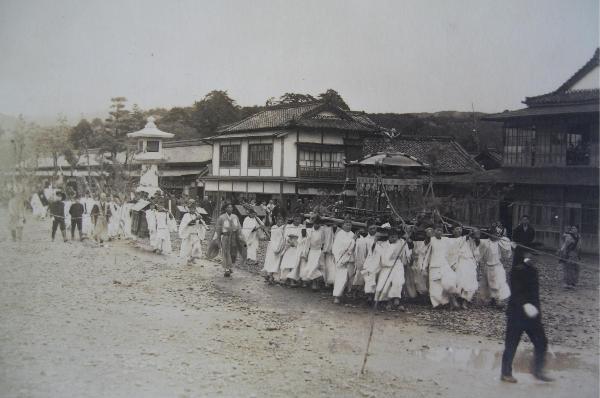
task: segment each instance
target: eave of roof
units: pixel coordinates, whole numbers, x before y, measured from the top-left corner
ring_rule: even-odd
[[[281,131],[273,131],[273,129],[269,129],[264,131],[255,131],[228,133],[212,136],[205,139],[208,140],[218,140],[235,139],[244,138],[267,137],[271,137],[280,138],[286,136],[289,132]]]
[[[487,115],[481,119],[485,121],[504,121],[510,119],[534,117],[540,116],[557,115],[576,114],[597,113],[599,112],[599,108],[598,104],[584,104],[580,105],[552,106],[525,108],[513,111],[506,111],[502,113]]]
[[[524,185],[549,185],[572,186],[599,186],[599,169],[596,167],[528,167],[518,168],[502,167],[502,168],[474,173],[467,175],[446,176],[435,179],[437,182],[448,183],[468,184],[477,183],[496,183]]]
[[[558,88],[552,92],[532,97],[528,97],[522,102],[531,107],[548,103],[559,103],[583,101],[587,101],[594,98],[585,98],[590,94],[586,91],[595,91],[593,90],[570,90],[578,81],[600,64],[600,49],[596,48],[592,57],[578,70]],[[595,99],[597,101],[598,99],[598,90],[596,90]]]

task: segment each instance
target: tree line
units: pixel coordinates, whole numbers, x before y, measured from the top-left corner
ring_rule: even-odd
[[[136,104],[129,108],[127,98],[119,96],[110,99],[108,118],[82,119],[74,126],[69,126],[65,117],[59,116],[55,125],[50,127],[40,127],[21,118],[11,135],[11,144],[2,145],[4,152],[9,151],[11,155],[4,158],[3,165],[14,164],[28,158],[50,157],[56,165],[59,157],[63,156],[74,167],[82,157],[89,157],[91,148],[107,162],[114,162],[119,152],[127,152],[127,134],[142,129],[148,116],[154,116],[159,129],[175,134],[175,140],[204,138],[215,134],[219,126],[233,123],[271,106],[307,103],[318,101],[328,102],[346,110],[351,109],[340,94],[333,88],[317,95],[297,93],[284,93],[281,97],[267,99],[264,105],[240,106],[223,90],[214,90],[205,95],[202,99],[187,107],[159,108],[143,110]],[[452,136],[469,151],[491,147],[502,148],[501,126],[491,123],[481,123],[480,118],[485,114],[462,112],[440,112],[436,113],[406,114],[389,113],[381,114],[367,114],[372,120],[383,127],[396,130],[397,134]]]

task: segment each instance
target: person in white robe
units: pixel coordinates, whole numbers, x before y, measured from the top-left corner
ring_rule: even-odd
[[[507,282],[505,270],[501,260],[510,256],[512,249],[510,240],[506,237],[498,237],[494,235],[490,235],[489,239],[482,239],[479,248],[483,270],[483,277],[481,281],[481,296],[484,301],[490,301],[490,305],[499,307],[503,307],[502,302],[510,296],[510,289]]]
[[[300,249],[304,242],[303,234],[306,235],[306,230],[304,225],[302,225],[302,217],[299,215],[294,216],[292,224],[287,226],[284,234],[286,241],[286,247],[282,257],[281,266],[281,280],[292,286],[296,286],[299,279],[299,275]]]
[[[428,228],[427,230],[429,239],[428,248],[429,292],[430,300],[434,308],[451,302],[454,308],[459,307],[454,297],[456,290],[456,275],[448,263],[448,255],[451,239],[442,236],[442,227],[439,226],[434,229]]]
[[[324,276],[320,269],[323,245],[325,236],[321,227],[321,221],[319,217],[313,217],[313,227],[307,230],[307,235],[302,250],[299,268],[299,275],[303,283],[310,283],[313,290],[318,290],[318,280]]]
[[[94,228],[91,215],[93,209],[97,202],[94,200],[88,191],[82,201],[84,208],[84,212],[82,216],[82,230],[84,237],[90,237],[92,234]]]
[[[33,216],[37,218],[38,219],[44,219],[46,215],[47,209],[45,206],[43,206],[42,202],[38,193],[34,192],[31,198],[30,203],[32,210]]]
[[[379,302],[392,300],[392,305],[396,307],[400,306],[400,299],[402,296],[402,290],[405,282],[404,269],[404,264],[410,263],[411,255],[411,250],[407,241],[399,237],[399,232],[392,228],[389,233],[389,242],[382,254],[381,261],[381,270],[378,277],[375,296],[375,300]]]
[[[120,208],[119,217],[119,236],[125,239],[133,239],[132,228],[132,220],[131,213],[134,203],[130,201],[122,204]]]
[[[467,235],[463,235],[463,228],[460,226],[455,226],[453,230],[453,235],[452,242],[449,249],[449,262],[451,267],[456,273],[456,280],[457,298],[460,305],[464,310],[468,308],[468,302],[471,302],[474,295],[478,291],[477,268],[477,263],[478,255],[476,254],[479,250],[473,238],[473,234]]]
[[[171,233],[171,216],[167,209],[163,207],[158,207],[155,213],[156,225],[156,249],[159,254],[171,254],[172,250],[170,233]]]
[[[109,206],[111,210],[112,217],[110,218],[108,226],[108,233],[109,239],[117,239],[119,236],[119,226],[121,221],[120,217],[121,213],[121,209],[119,198],[114,195],[109,202]]]
[[[157,244],[156,233],[157,229],[156,218],[156,205],[151,204],[149,208],[145,211],[145,218],[146,218],[149,235],[150,245],[154,252],[158,250]]]
[[[362,272],[364,279],[364,289],[368,302],[371,302],[375,300],[375,295],[378,277],[382,267],[382,257],[384,253],[389,245],[387,238],[387,232],[377,233],[373,244],[367,247],[367,256],[364,263]]]
[[[250,209],[248,215],[244,220],[242,226],[242,235],[246,243],[247,249],[247,261],[256,264],[257,262],[257,253],[259,245],[258,230],[262,227],[262,223],[258,222],[257,216],[255,210]]]
[[[347,286],[349,279],[352,275],[348,273],[354,271],[354,252],[356,241],[355,234],[351,231],[352,225],[351,220],[345,220],[342,225],[342,229],[337,232],[335,236],[332,248],[335,264],[335,276],[333,292],[334,302],[336,304],[341,304],[341,298]]]
[[[286,226],[285,221],[282,215],[277,215],[276,220],[276,225],[271,226],[270,240],[266,250],[264,265],[262,271],[265,276],[266,281],[271,284],[275,283],[275,278],[280,276],[280,268],[282,256],[285,246],[286,241],[284,235]]]
[[[188,212],[183,215],[179,227],[179,236],[181,239],[181,244],[179,258],[186,261],[187,265],[193,265],[195,260],[202,256],[201,242],[205,239],[207,227],[202,217],[202,215],[196,212],[196,206],[194,201],[190,200],[188,204]]]
[[[420,295],[429,295],[428,284],[428,265],[427,263],[428,259],[427,255],[429,246],[423,241],[413,241],[414,246],[412,252],[413,254],[411,264],[407,267],[405,267],[405,271],[410,275],[410,286],[408,283],[409,276],[406,277],[407,281],[405,284],[408,296],[414,298]]]
[[[364,264],[369,253],[369,248],[372,247],[375,241],[375,236],[377,232],[377,227],[374,223],[368,226],[366,235],[360,234],[359,238],[356,240],[355,253],[355,272],[351,284],[353,291],[362,290],[363,292],[365,283],[363,271],[364,267]]]
[[[65,225],[67,229],[70,227],[71,223],[71,216],[69,211],[71,206],[73,202],[69,196],[67,196],[65,201],[64,202],[64,217]]]
[[[334,231],[333,226],[329,225],[322,225],[320,228],[323,234],[324,242],[321,259],[321,270],[323,274],[324,282],[326,287],[332,287],[334,283],[335,279],[335,263],[332,252],[332,249],[334,237]]]

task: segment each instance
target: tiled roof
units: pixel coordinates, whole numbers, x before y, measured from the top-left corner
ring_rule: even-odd
[[[576,72],[556,90],[550,93],[526,98],[523,102],[530,107],[541,106],[552,104],[589,103],[598,103],[599,97],[599,89],[581,90],[571,90],[572,87],[581,79],[600,64],[600,49],[597,48],[594,53],[591,59]]]
[[[502,167],[502,168],[474,173],[469,175],[451,176],[444,176],[435,179],[439,182],[456,183],[509,183],[520,184],[543,185],[582,186],[599,186],[599,169],[596,167],[555,167],[551,168],[533,167],[514,168]]]
[[[525,108],[513,111],[505,111],[501,113],[488,115],[481,119],[485,121],[505,121],[506,119],[523,118],[531,117],[552,115],[575,114],[598,113],[599,109],[598,104],[579,104],[575,105],[566,105],[545,106]]]
[[[530,106],[538,106],[559,104],[584,103],[598,103],[600,96],[600,89],[586,89],[582,90],[577,90],[561,92],[554,92],[534,97],[526,97],[525,103]]]
[[[377,127],[373,122],[364,115],[357,112],[348,112],[329,104],[321,102],[314,102],[312,103],[278,106],[268,108],[237,122],[220,127],[217,131],[219,135],[244,131],[251,131],[284,128],[295,126],[302,126],[314,128],[323,127],[343,130],[376,131]],[[313,115],[321,110],[332,110],[341,115],[341,118],[332,119],[324,118],[315,118]]]
[[[380,152],[401,152],[425,162],[428,162],[429,153],[434,147],[438,149],[436,171],[438,173],[469,173],[482,170],[481,166],[455,141],[448,137],[398,136],[394,138],[382,137],[369,137],[365,139],[363,147],[363,155]]]

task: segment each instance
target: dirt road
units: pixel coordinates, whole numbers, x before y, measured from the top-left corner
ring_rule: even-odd
[[[316,294],[299,289],[266,286],[256,274],[237,270],[231,279],[223,279],[220,268],[207,261],[195,267],[181,266],[176,259],[153,255],[122,241],[102,248],[81,242],[49,242],[49,223],[29,221],[26,227],[27,240],[17,245],[9,240],[6,229],[0,232],[0,397],[287,397],[298,396],[357,397],[480,397],[598,397],[598,323],[591,323],[584,339],[580,339],[581,329],[560,332],[561,346],[550,339],[554,356],[549,355],[549,370],[558,380],[553,384],[540,384],[527,373],[531,353],[529,344],[522,344],[516,363],[517,386],[502,384],[498,378],[502,343],[483,329],[470,334],[456,334],[425,321],[419,307],[411,307],[408,313],[378,313],[366,375],[358,376],[367,338],[370,314],[366,307],[334,306],[327,294]],[[588,282],[569,301],[589,307],[597,314],[597,282]],[[569,333],[577,337],[578,344],[569,344]],[[5,210],[0,210],[0,221],[4,226]],[[470,313],[462,313],[467,323]]]

